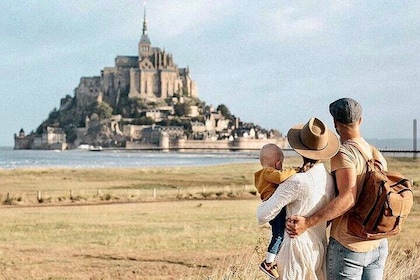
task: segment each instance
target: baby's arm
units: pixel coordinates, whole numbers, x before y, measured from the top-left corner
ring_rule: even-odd
[[[298,172],[296,169],[292,168],[287,169],[283,170],[279,170],[272,168],[267,168],[265,173],[264,174],[264,179],[269,182],[276,184],[279,184],[285,181],[290,177],[294,175]]]

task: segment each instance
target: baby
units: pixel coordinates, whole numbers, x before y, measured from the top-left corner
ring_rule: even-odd
[[[255,173],[255,185],[262,201],[267,200],[274,192],[279,184],[286,180],[293,175],[299,172],[299,168],[293,168],[282,170],[284,155],[281,148],[274,144],[265,144],[260,151],[260,161],[262,168]],[[281,212],[272,220],[269,222],[272,228],[272,237],[267,251],[266,258],[260,265],[260,269],[267,275],[273,278],[278,278],[279,276],[277,271],[275,262],[274,262],[284,236],[286,212],[284,207]]]

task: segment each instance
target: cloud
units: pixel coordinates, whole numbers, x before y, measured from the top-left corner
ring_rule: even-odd
[[[306,16],[296,15],[296,8],[287,8],[284,10],[280,9],[270,16],[269,17],[269,22],[272,22],[276,34],[278,39],[291,39],[296,37],[312,35],[323,31],[324,23],[322,19],[318,17],[312,16]]]

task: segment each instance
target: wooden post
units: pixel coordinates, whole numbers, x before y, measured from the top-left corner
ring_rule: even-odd
[[[42,195],[41,191],[38,191],[37,194],[37,199],[40,204],[42,201]]]
[[[153,198],[156,198],[156,188],[154,188],[153,191]]]
[[[416,159],[417,157],[417,121],[415,118],[413,121],[413,159]]]

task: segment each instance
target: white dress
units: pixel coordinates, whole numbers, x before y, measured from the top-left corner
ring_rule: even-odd
[[[257,211],[258,224],[264,224],[272,219],[286,206],[287,217],[294,215],[305,216],[309,216],[325,206],[335,196],[333,176],[326,170],[323,164],[320,163],[315,165],[305,173],[298,173],[279,185],[273,195],[267,200],[261,203]],[[286,232],[277,258],[277,261],[280,279],[294,279],[298,280],[305,279],[325,279],[325,266],[326,248],[327,244],[326,239],[326,223],[321,223],[310,228],[302,234],[295,238],[290,238]]]

